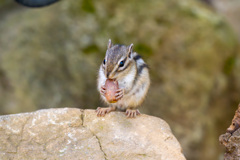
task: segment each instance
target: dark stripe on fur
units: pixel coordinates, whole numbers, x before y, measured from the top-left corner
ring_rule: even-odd
[[[141,76],[142,70],[145,68],[149,68],[147,64],[143,63],[145,64],[141,64],[143,65],[138,66],[137,70],[137,74],[134,80],[133,85],[133,89],[136,84],[138,80],[139,76]]]
[[[148,68],[148,65],[144,63],[145,64],[140,65],[138,69],[138,74],[139,76],[144,68]]]
[[[136,55],[133,59],[136,61],[142,57],[140,55]]]

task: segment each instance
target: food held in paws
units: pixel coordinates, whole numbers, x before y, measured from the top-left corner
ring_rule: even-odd
[[[106,98],[109,103],[116,103],[117,101],[115,96],[116,92],[119,88],[118,83],[117,81],[111,79],[107,79],[105,83],[106,92],[105,95]]]

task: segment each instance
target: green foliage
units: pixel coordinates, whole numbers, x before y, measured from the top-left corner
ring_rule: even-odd
[[[150,57],[153,53],[153,52],[151,47],[145,44],[143,44],[139,43],[135,45],[134,48],[136,51],[137,52],[142,54],[143,55],[145,56],[143,57]]]
[[[223,70],[225,74],[230,75],[232,72],[234,68],[236,61],[236,57],[230,57],[227,59],[226,60]]]
[[[92,1],[93,0],[82,0],[82,10],[88,13],[94,13],[95,11],[94,5]]]
[[[96,53],[100,51],[96,45],[94,44],[89,46],[88,46],[82,49],[83,51],[83,53],[88,54],[92,53]]]

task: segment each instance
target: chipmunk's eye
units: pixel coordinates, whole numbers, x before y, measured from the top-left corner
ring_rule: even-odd
[[[103,62],[104,66],[106,62],[104,58]]]
[[[123,67],[125,62],[124,60],[119,63],[119,67]]]

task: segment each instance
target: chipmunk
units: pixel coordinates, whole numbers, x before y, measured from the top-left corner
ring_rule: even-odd
[[[98,116],[104,116],[108,113],[117,109],[125,111],[126,116],[131,118],[141,114],[137,108],[143,103],[149,88],[150,84],[149,71],[148,66],[141,57],[140,55],[133,51],[133,44],[128,46],[122,45],[113,45],[109,38],[108,48],[104,59],[101,65],[99,70],[98,81],[98,91],[100,92],[101,98],[106,103],[110,106],[107,108],[102,108],[98,107],[96,111]],[[116,103],[110,103],[106,100],[105,93],[106,93],[105,82],[108,79],[113,79],[117,81],[120,89],[117,90],[115,94],[117,101]]]

